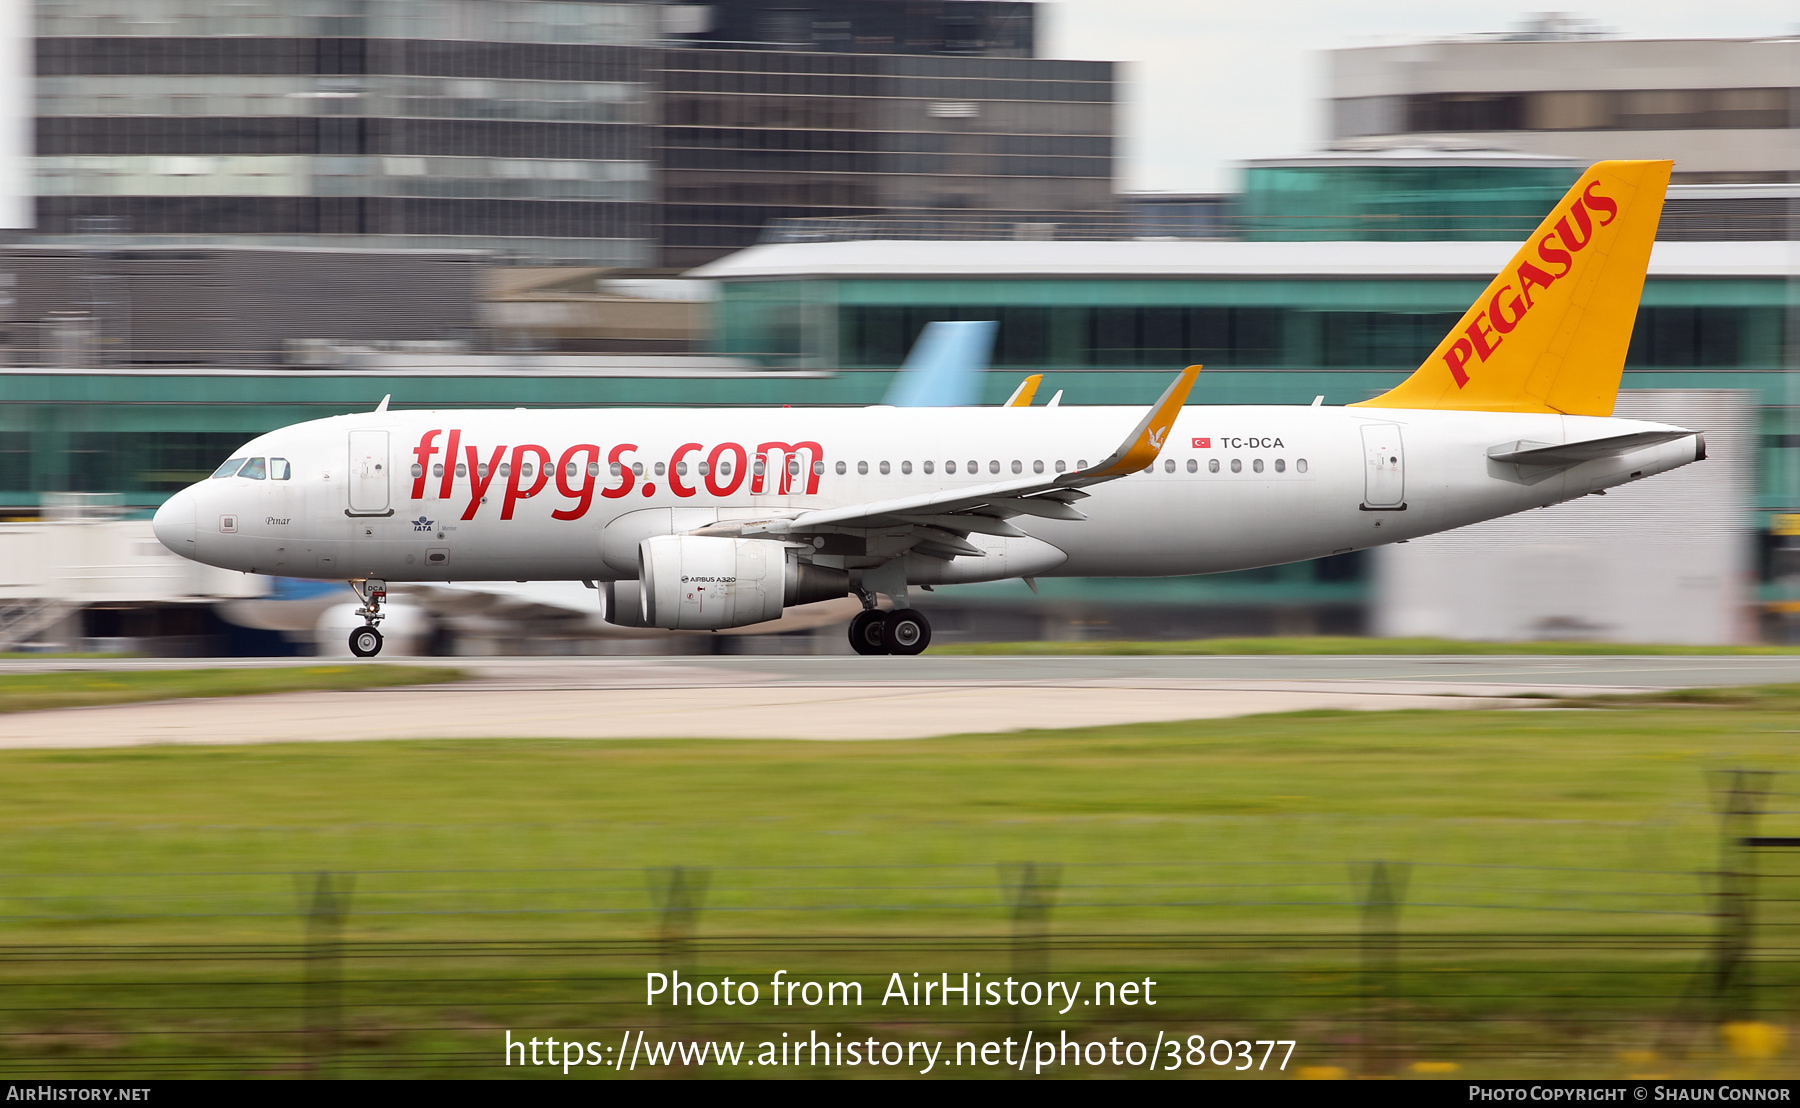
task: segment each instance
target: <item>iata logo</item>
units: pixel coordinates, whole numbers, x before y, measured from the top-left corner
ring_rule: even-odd
[[[426,532],[435,530],[435,523],[423,515],[412,522],[413,526],[415,532]]]
[[[1566,215],[1559,218],[1553,231],[1542,236],[1536,243],[1537,258],[1557,270],[1553,273],[1528,260],[1520,262],[1515,271],[1517,293],[1511,283],[1501,284],[1485,309],[1479,311],[1464,329],[1465,337],[1458,338],[1442,355],[1459,390],[1470,381],[1467,365],[1472,356],[1484,364],[1533,307],[1532,288],[1548,289],[1556,281],[1567,277],[1576,265],[1574,257],[1594,240],[1595,222],[1590,210],[1600,215],[1598,227],[1606,227],[1618,217],[1618,203],[1596,192],[1601,182],[1591,182]]]

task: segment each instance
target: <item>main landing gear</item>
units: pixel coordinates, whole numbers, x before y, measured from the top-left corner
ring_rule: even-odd
[[[888,654],[899,655],[918,655],[928,647],[931,637],[930,624],[922,613],[911,609],[901,609],[889,612],[871,609],[858,613],[849,626],[849,638],[854,651],[864,655]]]
[[[349,647],[353,655],[359,658],[370,658],[379,654],[384,641],[377,625],[383,617],[379,607],[386,596],[385,582],[378,580],[366,580],[362,582],[351,581],[350,585],[364,605],[356,613],[365,619],[365,625],[353,630],[349,637]]]

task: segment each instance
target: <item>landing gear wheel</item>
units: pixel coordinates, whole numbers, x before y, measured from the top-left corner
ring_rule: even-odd
[[[931,637],[930,624],[920,612],[910,609],[900,609],[887,614],[881,626],[881,638],[887,653],[897,655],[918,655],[928,647]]]
[[[359,658],[367,658],[377,656],[383,645],[383,637],[377,628],[370,626],[363,626],[352,631],[349,637],[349,646],[352,653]]]
[[[884,622],[887,614],[878,610],[867,610],[858,614],[852,621],[849,627],[849,637],[852,647],[858,654],[867,655],[884,654],[888,652],[883,642],[882,634]]]

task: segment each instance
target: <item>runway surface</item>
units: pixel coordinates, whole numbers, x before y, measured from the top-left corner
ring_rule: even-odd
[[[1746,656],[1463,656],[955,657],[886,658],[773,656],[445,659],[475,677],[451,685],[174,701],[0,715],[0,749],[105,747],[163,743],[216,744],[416,738],[632,738],[704,737],[746,739],[867,740],[1235,716],[1314,709],[1381,710],[1542,705],[1540,697],[1800,681],[1800,656]],[[0,673],[312,664],[312,659],[227,659],[59,660],[0,661]]]

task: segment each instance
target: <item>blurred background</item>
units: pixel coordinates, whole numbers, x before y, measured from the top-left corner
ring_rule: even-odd
[[[1223,165],[1224,191],[1132,192],[1124,182],[1169,177],[1132,169],[1208,133],[1125,135],[1135,59],[1075,60],[1046,30],[1078,7],[998,0],[730,0],[713,4],[428,0],[35,0],[0,6],[0,652],[90,650],[166,655],[339,651],[354,601],[345,586],[215,572],[168,555],[147,524],[155,506],[255,435],[290,422],[373,407],[461,407],[878,403],[924,325],[951,318],[999,322],[981,402],[998,403],[1030,372],[1072,404],[1148,403],[1177,366],[1206,363],[1196,404],[1354,402],[1383,391],[1416,366],[1585,165],[1600,158],[1675,158],[1675,171],[1617,412],[1704,429],[1712,459],[1640,486],[1414,543],[1269,570],[1165,580],[1055,580],[946,588],[924,599],[941,641],[1343,634],[1695,643],[1800,641],[1800,37],[1773,19],[1764,37],[1643,39],[1566,14],[1498,18],[1488,30],[1310,53],[1316,134],[1270,133],[1263,155]],[[614,629],[581,586],[506,584],[400,595],[388,626],[391,653],[846,652],[839,613],[793,613],[774,634],[677,636]],[[1247,87],[1187,113],[1254,116],[1265,93]]]

